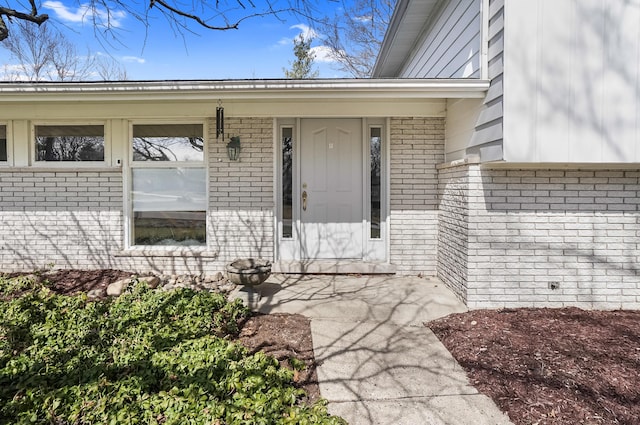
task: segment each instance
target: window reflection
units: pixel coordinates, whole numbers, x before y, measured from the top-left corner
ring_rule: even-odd
[[[293,190],[292,186],[293,144],[293,129],[290,127],[286,127],[282,129],[282,238],[292,238],[292,210]]]
[[[35,129],[36,155],[36,161],[104,161],[104,126],[100,125],[37,125]]]
[[[381,218],[380,220],[381,204],[381,127],[374,127],[370,129],[370,217],[370,237],[373,239],[378,239],[381,237],[380,228]]]
[[[132,190],[131,205],[133,212],[132,235],[134,245],[206,246],[207,176],[204,160],[204,151],[203,124],[183,124],[163,124],[133,125],[132,151]],[[153,161],[154,167],[142,166],[143,161]]]
[[[2,125],[0,125],[0,161],[7,161],[7,151],[6,132],[6,126]]]
[[[134,245],[169,245],[202,246],[206,245],[206,213],[203,211],[139,211],[134,213]]]
[[[157,124],[153,125],[133,125],[133,161],[203,161],[204,157],[204,150],[203,127],[199,124]]]

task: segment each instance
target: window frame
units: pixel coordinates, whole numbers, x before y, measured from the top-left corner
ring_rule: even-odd
[[[365,118],[363,126],[363,147],[364,173],[365,195],[364,206],[366,227],[365,231],[366,253],[364,257],[364,261],[389,261],[390,255],[389,219],[390,191],[390,122],[390,118]],[[379,237],[373,238],[371,232],[372,223],[371,216],[371,149],[371,128],[380,128],[380,210]]]
[[[66,121],[52,121],[32,121],[30,126],[29,161],[30,165],[35,167],[50,168],[94,168],[107,166],[111,165],[111,124],[109,120]],[[104,159],[101,161],[37,161],[36,127],[41,126],[93,126],[99,125],[103,126],[104,150]]]
[[[125,245],[127,249],[151,251],[172,251],[185,249],[199,252],[207,251],[210,243],[209,236],[209,204],[210,200],[209,161],[209,139],[207,119],[184,119],[182,120],[135,120],[129,121],[126,146],[127,152],[127,170],[123,177],[126,189],[125,194]],[[201,245],[136,245],[134,238],[133,181],[133,174],[135,169],[178,169],[180,168],[203,168],[205,177],[205,195],[206,199],[205,218],[205,244]],[[134,161],[133,156],[133,130],[135,125],[179,125],[188,124],[201,125],[203,134],[203,161]]]
[[[0,160],[0,168],[4,167],[8,167],[13,165],[13,145],[12,128],[11,121],[0,121],[0,126],[5,126],[6,154],[7,157],[6,161]]]

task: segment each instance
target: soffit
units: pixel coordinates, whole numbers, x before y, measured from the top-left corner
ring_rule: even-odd
[[[398,77],[401,68],[423,30],[431,18],[441,0],[399,0],[393,14],[374,67],[372,76],[376,78],[393,77]]]

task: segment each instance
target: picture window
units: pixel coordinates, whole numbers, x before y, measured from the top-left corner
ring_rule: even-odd
[[[35,159],[39,162],[69,162],[92,161],[104,161],[105,157],[104,149],[105,145],[104,129],[104,125],[37,125],[35,128],[35,146],[36,152]]]
[[[206,246],[207,177],[204,162],[204,149],[203,126],[199,124],[161,124],[159,125],[134,125],[132,143],[132,241],[135,246]]]

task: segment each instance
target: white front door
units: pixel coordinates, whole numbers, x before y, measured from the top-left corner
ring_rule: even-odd
[[[300,163],[300,231],[301,255],[302,259],[363,259],[363,215],[362,122],[358,119],[302,119],[301,124]]]

